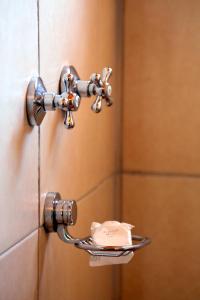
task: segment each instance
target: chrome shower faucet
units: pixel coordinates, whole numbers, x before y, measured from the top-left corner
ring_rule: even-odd
[[[112,69],[110,67],[106,67],[102,70],[102,74],[94,73],[91,75],[89,80],[87,81],[80,80],[79,76],[76,70],[73,66],[65,66],[61,72],[60,81],[60,94],[52,92],[47,92],[42,80],[40,77],[36,77],[32,78],[28,85],[27,96],[27,114],[29,123],[31,126],[40,125],[47,111],[52,111],[59,109],[65,112],[64,124],[67,129],[73,128],[75,124],[74,119],[72,113],[78,110],[81,101],[81,97],[85,97],[96,96],[96,99],[92,105],[91,108],[95,113],[99,113],[102,109],[102,101],[104,100],[107,106],[112,106],[111,92],[112,94],[112,87],[108,81],[112,73]]]

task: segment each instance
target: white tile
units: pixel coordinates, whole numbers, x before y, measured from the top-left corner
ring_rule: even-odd
[[[13,0],[2,0],[0,3],[0,58],[1,72],[0,76],[1,94],[0,127],[0,209],[1,213],[0,224],[0,252],[9,247],[19,239],[34,229],[38,225],[37,211],[38,207],[37,196],[37,179],[38,175],[37,166],[37,160],[38,148],[37,144],[38,132],[37,128],[31,129],[27,123],[25,100],[26,90],[30,77],[37,72],[37,3],[33,0],[28,1],[24,0],[15,1]]]
[[[37,279],[38,271],[38,262],[37,264],[38,256],[38,231],[34,231],[33,233],[3,254],[4,255],[0,255],[0,300],[37,300],[38,289],[37,285],[38,281]]]

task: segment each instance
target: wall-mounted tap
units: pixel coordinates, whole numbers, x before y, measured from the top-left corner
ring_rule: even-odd
[[[69,129],[73,128],[75,124],[72,112],[77,111],[80,105],[81,97],[89,97],[95,95],[96,99],[91,107],[94,112],[99,113],[102,108],[102,102],[104,99],[107,106],[112,106],[111,92],[112,94],[112,88],[108,81],[112,73],[112,69],[109,67],[104,68],[101,75],[96,73],[93,73],[88,81],[84,81],[80,79],[78,74],[73,66],[68,66],[63,68],[60,78],[60,95],[52,92],[47,92],[42,80],[40,77],[32,78],[29,84],[27,92],[27,112],[28,118],[30,125],[35,126],[35,125],[39,126],[41,123],[47,111],[52,111],[59,109],[65,111],[64,126]]]

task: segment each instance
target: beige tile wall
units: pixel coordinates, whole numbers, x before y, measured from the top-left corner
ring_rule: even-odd
[[[38,230],[35,230],[34,232],[24,239],[0,256],[0,300],[38,300]]]
[[[1,41],[0,56],[1,65],[3,69],[1,73],[2,93],[0,127],[1,138],[0,159],[1,168],[0,209],[2,213],[0,220],[0,300],[63,299],[118,299],[119,295],[118,269],[110,267],[88,268],[89,255],[62,243],[55,234],[47,235],[43,228],[43,210],[45,194],[49,191],[59,191],[63,197],[78,200],[79,216],[75,234],[84,235],[89,233],[89,225],[93,220],[102,221],[119,216],[120,179],[117,175],[120,167],[120,118],[121,60],[121,0],[116,0],[74,0],[44,0],[18,1],[1,1],[0,8]],[[93,99],[83,99],[80,109],[75,115],[76,127],[72,130],[66,130],[63,125],[63,116],[61,112],[48,113],[40,129],[29,127],[26,120],[25,95],[28,82],[31,76],[39,72],[48,91],[57,91],[61,68],[67,64],[73,64],[77,69],[81,78],[87,80],[93,71],[100,72],[104,66],[110,65],[113,69],[112,85],[115,105],[111,108],[105,107],[101,114],[94,114],[90,109]],[[38,198],[38,188],[41,193]]]
[[[137,170],[142,171],[157,171],[189,173],[200,173],[199,167],[200,163],[200,140],[198,134],[200,129],[199,106],[200,91],[199,87],[200,67],[199,69],[200,59],[199,51],[200,43],[200,37],[199,33],[200,27],[199,19],[200,15],[200,2],[195,0],[190,1],[184,0],[167,1],[157,0],[150,1],[146,0],[139,1],[125,0],[124,51],[124,89],[123,124],[124,128],[123,135],[123,167],[125,171]]]
[[[125,300],[135,298],[139,300],[154,299],[169,299],[184,300],[188,299],[195,300],[199,299],[200,295],[200,284],[199,280],[200,272],[200,259],[199,255],[200,249],[199,233],[200,229],[199,212],[199,206],[200,184],[199,179],[193,179],[150,176],[134,176],[124,175],[123,180],[123,214],[124,220],[136,224],[135,232],[144,235],[150,236],[152,240],[151,245],[137,252],[133,260],[130,264],[124,266],[122,276],[122,299]]]
[[[147,235],[152,238],[152,243],[149,247],[138,252],[130,264],[123,267],[122,278],[122,299],[153,300],[159,299],[196,300],[200,298],[200,287],[199,283],[200,269],[199,253],[200,249],[199,238],[200,223],[199,218],[200,204],[199,200],[200,190],[200,141],[198,132],[200,128],[199,107],[200,92],[199,87],[200,70],[198,66],[200,61],[199,49],[200,43],[200,2],[195,0],[189,1],[182,0],[168,1],[155,0],[151,1],[144,0],[140,1],[125,0],[124,39],[124,74],[123,131],[123,194],[122,198],[123,210],[123,220],[136,224],[135,233]]]
[[[74,114],[76,125],[73,130],[66,130],[63,125],[63,115],[59,112],[47,115],[40,132],[41,148],[41,225],[42,223],[44,197],[47,191],[59,191],[63,198],[72,198],[79,201],[78,221],[76,235],[88,235],[89,225],[94,218],[101,220],[113,218],[115,211],[113,204],[115,194],[113,174],[119,171],[119,141],[120,131],[118,131],[120,114],[119,90],[120,62],[120,36],[118,30],[120,25],[118,1],[92,1],[88,0],[76,1],[64,1],[49,0],[40,2],[40,71],[48,90],[57,90],[61,68],[68,63],[74,65],[82,79],[89,79],[90,74],[95,71],[100,72],[104,66],[109,65],[113,68],[113,74],[112,82],[115,105],[110,109],[105,107],[100,114],[94,114],[90,109],[93,99],[83,99],[79,111]],[[80,299],[112,299],[114,296],[113,281],[114,283],[113,268],[106,268],[92,269],[88,267],[88,255],[63,244],[55,235],[48,238],[42,229],[40,235],[41,243],[39,247],[40,257],[40,299]],[[97,23],[97,14],[99,20],[103,20],[100,27]],[[48,41],[45,36],[49,36]],[[101,188],[96,188],[99,184]]]
[[[66,130],[63,125],[63,115],[61,112],[49,113],[45,120],[41,129],[41,187],[42,199],[43,201],[45,192],[51,190],[59,191],[65,197],[71,197],[78,199],[107,176],[109,176],[119,169],[119,132],[118,128],[119,118],[119,97],[117,97],[119,90],[118,80],[120,68],[119,62],[120,48],[120,41],[118,33],[119,24],[118,13],[119,8],[116,1],[92,1],[88,0],[74,1],[70,1],[60,0],[58,5],[56,0],[40,1],[40,62],[41,75],[45,83],[48,90],[56,90],[58,86],[58,81],[62,67],[66,64],[70,64],[74,65],[79,73],[81,78],[87,80],[93,71],[101,72],[102,68],[107,65],[112,66],[114,75],[112,79],[113,93],[115,104],[110,108],[104,107],[103,111],[99,114],[95,114],[91,111],[90,107],[94,99],[83,98],[79,111],[74,113],[74,117],[76,122],[76,127],[72,130]],[[104,20],[100,26],[95,26],[97,14],[100,20]],[[49,29],[52,33],[47,41]],[[77,22],[74,22],[73,16],[76,16]],[[43,202],[41,202],[41,209],[43,209]],[[99,41],[103,38],[103,42]]]

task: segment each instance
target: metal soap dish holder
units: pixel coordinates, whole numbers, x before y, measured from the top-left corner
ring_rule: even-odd
[[[132,240],[133,244],[124,246],[103,246],[95,245],[91,236],[88,236],[84,238],[76,238],[72,237],[68,231],[68,226],[75,225],[77,217],[77,206],[75,200],[61,200],[60,194],[56,192],[49,192],[46,196],[45,202],[44,215],[44,221],[45,229],[49,232],[57,232],[60,239],[66,243],[71,244],[80,249],[87,251],[90,255],[97,256],[115,257],[124,256],[136,251],[142,248],[147,245],[151,242],[149,238],[135,235],[132,235]]]

